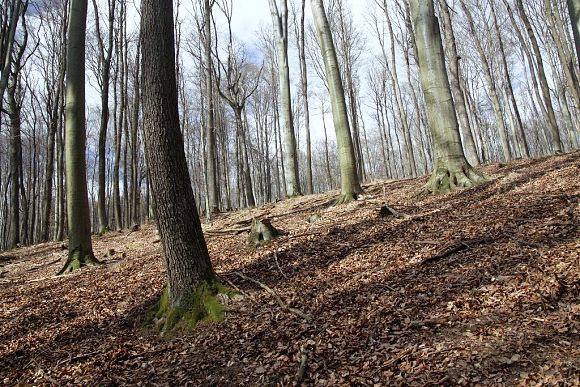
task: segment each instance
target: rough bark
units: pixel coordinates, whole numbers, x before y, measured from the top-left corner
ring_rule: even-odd
[[[143,0],[141,12],[142,59],[143,101],[145,146],[148,167],[158,226],[166,261],[168,278],[168,302],[171,307],[187,307],[199,286],[206,281],[213,281],[215,277],[202,231],[193,193],[184,150],[184,143],[179,124],[177,87],[175,73],[175,61],[173,11],[173,5],[171,1]]]
[[[427,114],[434,140],[435,156],[434,170],[430,179],[424,189],[428,192],[435,193],[444,193],[455,189],[471,187],[486,180],[484,176],[471,166],[464,156],[460,138],[459,129],[446,70],[441,36],[438,22],[434,12],[433,0],[410,0],[412,18],[415,29],[421,82],[427,108]]]

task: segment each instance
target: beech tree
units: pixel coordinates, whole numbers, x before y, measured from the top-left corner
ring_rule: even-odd
[[[410,5],[413,23],[415,29],[418,58],[422,87],[426,105],[429,124],[433,135],[435,151],[435,161],[434,170],[430,179],[424,189],[428,192],[435,193],[444,193],[459,188],[467,188],[483,182],[487,179],[468,163],[464,154],[459,133],[459,127],[453,103],[448,76],[446,71],[442,40],[438,21],[435,15],[433,0],[411,0]]]
[[[71,0],[69,22],[67,35],[68,39],[66,65],[66,119],[65,123],[66,183],[68,230],[69,239],[68,250],[68,259],[59,274],[64,274],[86,265],[98,263],[92,249],[90,216],[88,198],[86,171],[86,158],[85,154],[86,144],[85,89],[85,46],[86,32],[87,0]]]
[[[143,0],[141,11],[142,61],[142,96],[144,120],[145,148],[153,199],[155,204],[157,223],[163,247],[167,269],[168,283],[166,293],[159,304],[158,317],[166,317],[164,329],[171,329],[181,320],[189,317],[195,320],[205,316],[203,298],[208,296],[207,292],[215,288],[215,275],[201,228],[185,155],[178,111],[178,98],[175,67],[175,48],[173,9],[173,1]]]
[[[328,86],[331,100],[331,104],[340,160],[341,186],[341,196],[337,199],[336,204],[346,203],[356,199],[358,195],[362,193],[362,189],[357,172],[355,154],[349,124],[343,84],[341,76],[335,47],[330,27],[324,6],[323,0],[311,0],[311,6],[317,33],[321,48]]]
[[[567,0],[568,8],[571,20],[574,39],[578,64],[580,67],[580,0]]]
[[[280,0],[280,8],[277,0],[269,0],[269,4],[272,17],[273,27],[277,52],[282,114],[284,122],[285,132],[285,151],[286,195],[290,197],[301,195],[298,167],[298,160],[296,138],[294,128],[294,119],[292,107],[292,100],[290,86],[290,80],[288,56],[288,11],[287,0]]]

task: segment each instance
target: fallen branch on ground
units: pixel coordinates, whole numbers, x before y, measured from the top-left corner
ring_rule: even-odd
[[[297,373],[295,379],[296,385],[300,385],[304,378],[306,373],[307,364],[308,358],[307,353],[304,348],[305,347],[301,346],[300,351],[300,365]]]
[[[295,308],[289,307],[280,297],[276,292],[266,285],[262,283],[239,272],[235,272],[236,275],[243,279],[251,282],[259,286],[266,291],[272,295],[278,304],[281,308],[286,310],[293,314],[306,320],[310,320],[310,316],[299,310]]]

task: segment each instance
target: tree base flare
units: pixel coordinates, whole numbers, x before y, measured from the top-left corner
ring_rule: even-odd
[[[336,206],[349,203],[358,199],[358,195],[355,193],[348,193],[346,194],[341,194],[335,201],[333,205]]]
[[[224,316],[224,300],[234,299],[238,294],[217,282],[203,282],[197,288],[191,297],[187,300],[183,301],[178,305],[172,305],[170,301],[168,289],[165,290],[157,302],[149,312],[146,318],[145,324],[163,336],[174,336],[186,333],[192,330],[198,322],[219,322],[223,320]]]
[[[59,271],[58,275],[62,275],[70,273],[73,271],[85,266],[90,266],[99,265],[101,262],[96,258],[92,252],[87,253],[83,252],[76,251],[69,254],[68,258],[63,268]]]
[[[461,167],[454,169],[442,167],[436,169],[427,183],[422,189],[421,193],[434,194],[445,194],[457,190],[473,187],[486,182],[491,179],[468,164],[463,164]]]

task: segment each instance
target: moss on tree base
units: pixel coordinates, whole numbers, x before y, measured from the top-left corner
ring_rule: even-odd
[[[172,305],[170,299],[168,289],[165,289],[160,298],[148,313],[146,319],[145,324],[157,332],[164,336],[172,336],[190,332],[198,322],[219,322],[223,320],[224,316],[224,306],[220,301],[219,295],[223,295],[228,298],[233,298],[237,293],[215,281],[211,282],[202,282],[189,299],[182,301],[177,305]]]
[[[460,168],[452,168],[442,167],[436,169],[427,183],[422,189],[421,193],[434,194],[445,194],[456,190],[474,187],[490,180],[491,179],[468,164],[463,164]]]
[[[99,265],[101,262],[96,258],[92,252],[87,253],[85,252],[73,251],[75,252],[70,253],[66,262],[63,268],[59,271],[58,275],[62,275],[67,274],[82,267],[87,266]]]

